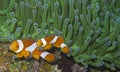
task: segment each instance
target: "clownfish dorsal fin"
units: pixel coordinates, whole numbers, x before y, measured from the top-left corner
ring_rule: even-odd
[[[14,52],[18,53],[21,52],[23,50],[24,46],[24,45],[22,41],[23,40],[17,40],[19,47],[17,51]]]

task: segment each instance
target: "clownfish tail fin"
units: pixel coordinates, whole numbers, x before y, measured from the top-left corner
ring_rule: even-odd
[[[48,62],[52,63],[56,61],[57,57],[55,55],[45,51],[46,52],[42,52],[40,56],[45,60]]]
[[[62,52],[66,54],[69,53],[69,49],[67,45],[64,43],[63,42],[60,46],[62,50]]]

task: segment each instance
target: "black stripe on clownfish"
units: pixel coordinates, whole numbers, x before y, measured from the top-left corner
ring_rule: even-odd
[[[40,58],[40,57],[49,62],[54,62],[56,60],[56,56],[55,55],[43,50],[38,50],[37,47],[36,42],[34,40],[30,39],[25,39],[21,40],[17,40],[13,41],[10,45],[10,50],[16,53],[17,54],[17,58],[22,58],[22,57],[26,58],[30,56],[31,56],[35,59],[39,60]]]
[[[52,35],[54,36],[49,36],[44,38],[38,39],[37,44],[38,47],[43,47],[44,50],[48,50],[53,46],[58,47],[56,48],[61,48],[63,53],[69,53],[69,49],[67,45],[64,43],[64,39],[60,36],[56,36]]]

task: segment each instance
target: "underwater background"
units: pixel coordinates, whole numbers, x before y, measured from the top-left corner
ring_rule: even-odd
[[[103,71],[108,72],[119,71],[120,67],[120,0],[0,0],[0,72],[35,72],[37,69],[37,72],[80,72],[87,71],[94,72]],[[71,49],[71,53],[70,53],[66,56],[65,57],[63,53],[57,52],[60,53],[61,59],[56,65],[52,65],[44,61],[39,62],[35,61],[25,61],[27,60],[15,62],[12,58],[13,54],[7,51],[6,50],[6,46],[9,46],[9,43],[14,40],[28,38],[36,40],[49,35],[58,35],[62,36],[65,40],[65,42],[69,47]],[[82,71],[78,69],[83,69]]]

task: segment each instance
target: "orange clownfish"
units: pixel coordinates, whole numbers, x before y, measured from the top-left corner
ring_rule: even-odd
[[[48,50],[52,48],[52,46],[54,46],[58,48],[61,48],[63,53],[67,53],[65,54],[69,53],[69,49],[67,45],[64,43],[64,39],[60,36],[56,36],[52,35],[53,36],[49,36],[44,38],[38,39],[37,43],[36,41],[38,47],[42,47],[44,51],[45,50]]]
[[[16,40],[11,43],[9,49],[12,51],[17,54],[17,58],[19,59],[24,57],[25,58],[31,57],[38,60],[40,59],[40,57],[49,62],[54,62],[56,60],[56,56],[55,55],[50,53],[46,51],[37,49],[37,45],[35,41],[31,39],[24,39],[22,40]]]

